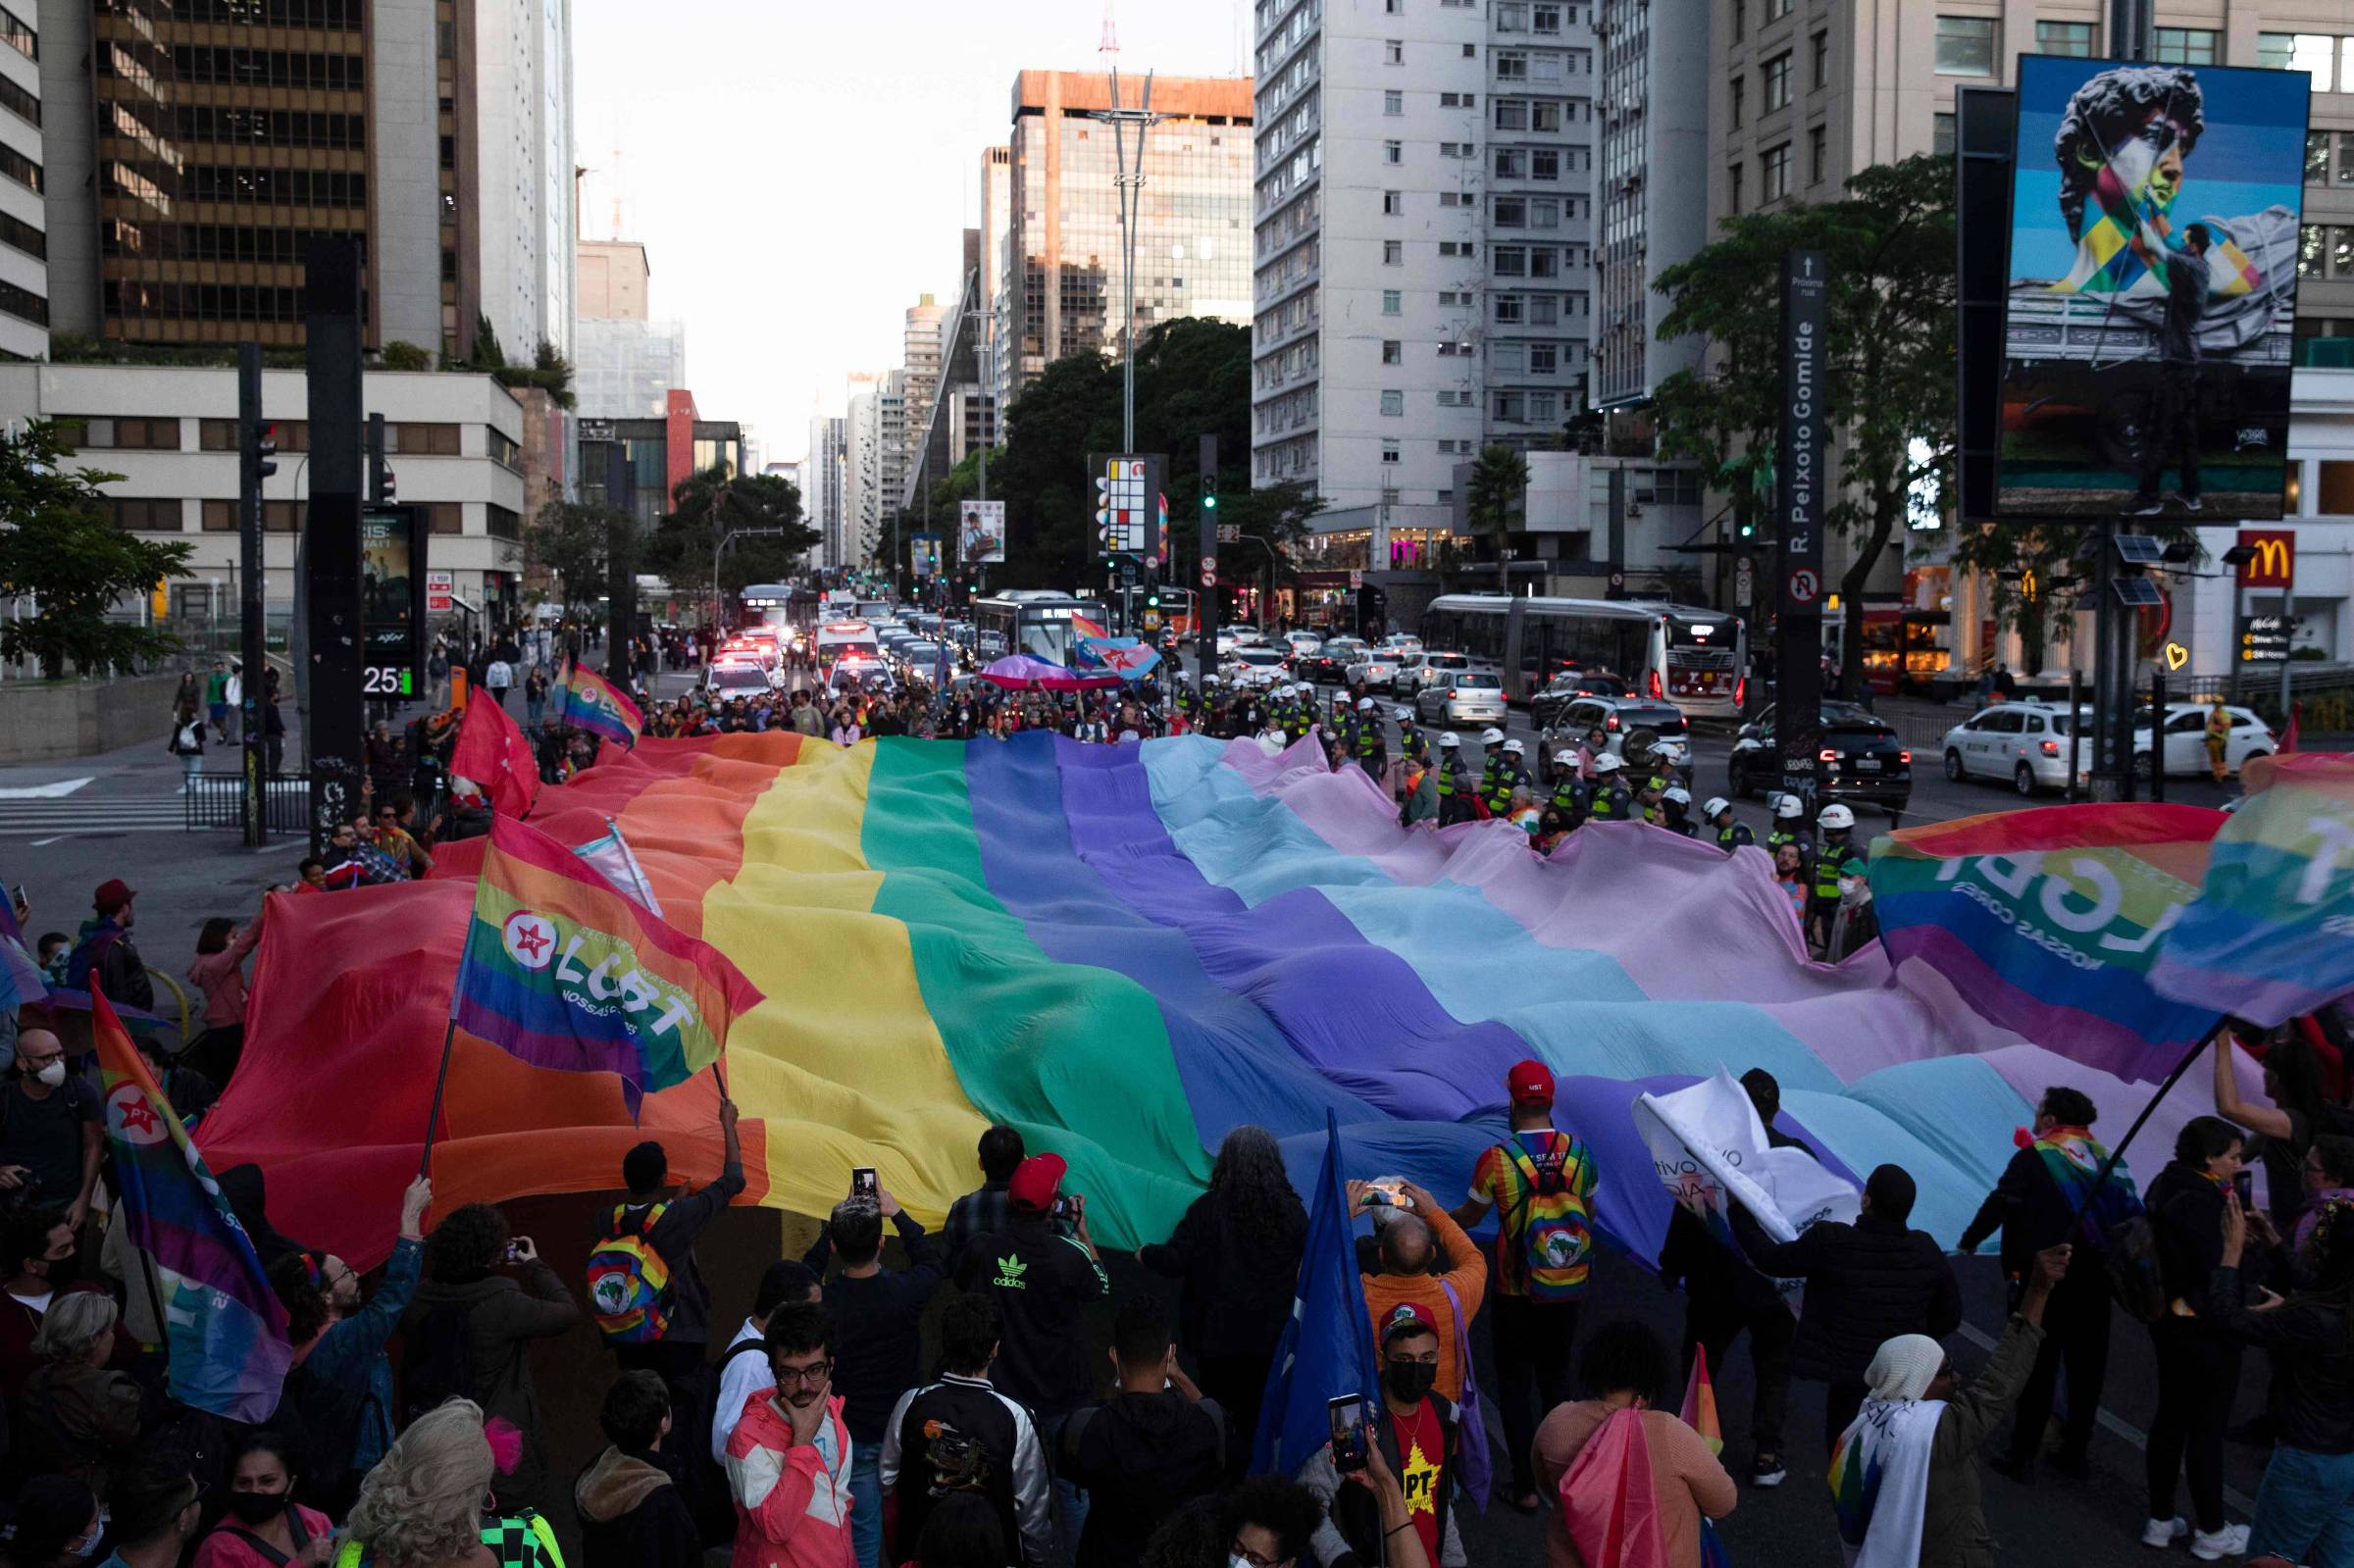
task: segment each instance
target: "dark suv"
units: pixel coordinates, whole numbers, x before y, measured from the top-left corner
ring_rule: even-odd
[[[1912,756],[1892,728],[1862,707],[1844,702],[1824,702],[1820,708],[1817,807],[1834,801],[1884,808],[1893,826],[1910,802]],[[1773,733],[1774,708],[1768,706],[1756,722],[1741,727],[1728,759],[1728,784],[1735,798],[1749,798],[1759,792],[1779,787]]]

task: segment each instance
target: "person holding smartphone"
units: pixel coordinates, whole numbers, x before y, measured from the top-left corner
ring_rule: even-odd
[[[1364,1423],[1362,1442],[1334,1441],[1310,1459],[1298,1478],[1325,1508],[1326,1516],[1311,1541],[1312,1555],[1327,1568],[1347,1558],[1367,1564],[1384,1561],[1384,1550],[1410,1536],[1429,1563],[1445,1568],[1459,1568],[1466,1561],[1452,1505],[1459,1454],[1459,1421],[1456,1404],[1435,1391],[1442,1343],[1438,1323],[1420,1305],[1406,1301],[1391,1308],[1380,1325],[1381,1403]],[[1343,1489],[1344,1480],[1371,1470],[1376,1462],[1399,1480],[1404,1507],[1403,1521],[1386,1518],[1378,1487]],[[1385,1560],[1397,1562],[1394,1549]]]

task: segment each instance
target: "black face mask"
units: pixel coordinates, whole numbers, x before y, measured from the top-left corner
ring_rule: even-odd
[[[231,1492],[226,1497],[227,1508],[239,1522],[251,1526],[260,1526],[282,1513],[292,1500],[288,1492]]]
[[[1435,1386],[1438,1369],[1435,1363],[1390,1361],[1384,1364],[1384,1381],[1389,1391],[1400,1403],[1415,1403],[1427,1396]]]
[[[81,1269],[77,1250],[62,1258],[44,1260],[44,1277],[53,1290],[60,1290],[70,1288],[78,1278]]]

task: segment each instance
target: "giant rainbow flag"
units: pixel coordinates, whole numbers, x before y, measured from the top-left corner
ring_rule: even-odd
[[[853,1166],[868,1165],[928,1225],[974,1183],[974,1142],[998,1119],[1067,1159],[1099,1239],[1120,1247],[1165,1237],[1205,1181],[1218,1140],[1246,1121],[1285,1138],[1299,1187],[1310,1191],[1333,1113],[1350,1175],[1404,1174],[1439,1192],[1458,1191],[1502,1124],[1504,1071],[1532,1053],[1553,1064],[1562,1114],[1603,1169],[1596,1227],[1637,1257],[1656,1257],[1670,1208],[1629,1111],[1637,1094],[1763,1065],[1783,1084],[1783,1125],[1850,1174],[1893,1159],[1919,1179],[1917,1221],[1951,1243],[2014,1151],[2012,1136],[2048,1084],[2082,1087],[2119,1129],[2149,1093],[1984,1021],[1927,965],[1896,975],[1876,947],[1834,967],[1806,960],[1763,852],[1718,850],[1634,822],[1584,829],[1546,861],[1504,823],[1411,832],[1359,770],[1328,773],[1305,744],[1282,753],[1192,735],[1109,747],[1040,734],[957,742],[888,738],[847,749],[775,733],[644,742],[539,795],[530,822],[560,842],[585,842],[619,824],[673,925],[719,947],[764,995],[731,1031],[725,1070],[742,1119],[748,1201],[822,1215]],[[447,845],[428,881],[275,902],[256,970],[244,1065],[204,1128],[210,1158],[264,1166],[280,1229],[366,1264],[389,1250],[400,1189],[416,1170],[451,982],[474,902],[474,848]],[[710,1074],[645,1099],[639,1131],[613,1076],[537,1070],[460,1031],[435,1164],[437,1203],[614,1188],[628,1146],[658,1136],[680,1174],[708,1180],[720,1162]],[[2186,1081],[2163,1107],[2134,1158],[2151,1162],[2209,1096]]]

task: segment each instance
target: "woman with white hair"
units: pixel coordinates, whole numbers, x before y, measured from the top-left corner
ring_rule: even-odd
[[[35,1452],[46,1442],[58,1458],[52,1468],[84,1483],[103,1500],[109,1462],[138,1440],[141,1430],[141,1390],[129,1374],[105,1367],[115,1347],[118,1308],[111,1296],[95,1291],[60,1291],[44,1316],[32,1346],[41,1363],[29,1377],[20,1400],[19,1447]]]
[[[497,1470],[493,1439],[514,1442],[514,1431],[503,1423],[486,1430],[481,1405],[454,1397],[415,1420],[364,1479],[334,1558],[335,1568],[555,1568],[561,1561],[551,1528],[536,1513],[502,1518],[490,1510]]]
[[[1925,1335],[1902,1335],[1883,1341],[1867,1371],[1868,1397],[1834,1449],[1828,1475],[1846,1568],[1993,1568],[1992,1543],[1985,1523],[1976,1453],[1982,1441],[2004,1420],[2026,1381],[2043,1339],[2041,1319],[2052,1289],[2068,1270],[2071,1248],[2063,1244],[2042,1250],[2016,1313],[1979,1378],[1963,1390],[1939,1341]]]

